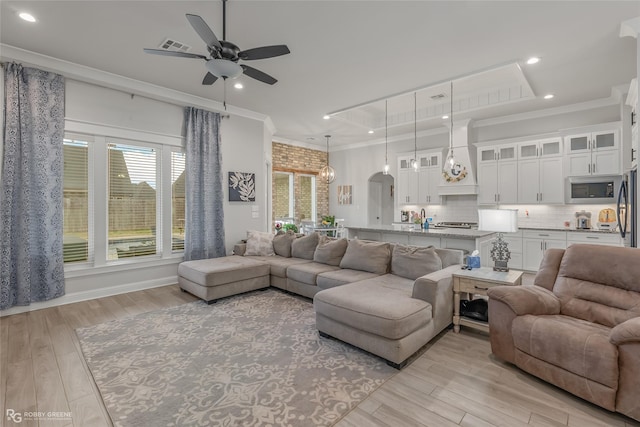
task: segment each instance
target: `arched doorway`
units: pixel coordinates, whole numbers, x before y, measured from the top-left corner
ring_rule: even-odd
[[[381,171],[370,177],[368,181],[368,226],[392,225],[394,217],[394,178],[390,175],[384,175]]]

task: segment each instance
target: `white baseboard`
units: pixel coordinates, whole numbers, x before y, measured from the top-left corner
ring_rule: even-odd
[[[58,306],[125,293],[175,284],[177,283],[177,276],[168,277],[126,284],[91,290],[75,292],[47,301],[33,303],[27,306],[15,306],[5,310],[0,311],[0,317],[43,309]]]

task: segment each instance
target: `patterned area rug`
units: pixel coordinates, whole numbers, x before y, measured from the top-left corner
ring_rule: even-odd
[[[311,302],[274,290],[269,290],[230,297],[210,306],[201,301],[121,319],[77,330],[84,355],[115,426],[331,426],[397,372],[382,360],[336,340],[320,338],[315,327],[315,316]]]

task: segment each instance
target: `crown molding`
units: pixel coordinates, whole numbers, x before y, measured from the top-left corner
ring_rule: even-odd
[[[632,19],[621,22],[620,32],[619,37],[633,37],[637,39],[640,32],[640,16]]]
[[[263,122],[269,129],[275,132],[275,127],[269,116],[249,110],[227,104],[226,111],[223,103],[130,78],[30,51],[0,43],[0,58],[1,62],[13,61],[61,74],[70,79],[93,84],[141,96],[179,106],[193,106],[221,113],[239,116]]]

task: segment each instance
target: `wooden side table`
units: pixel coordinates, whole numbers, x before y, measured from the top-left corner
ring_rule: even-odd
[[[460,293],[464,292],[469,294],[471,300],[474,294],[482,295],[486,296],[489,288],[500,285],[508,285],[513,286],[520,285],[523,272],[511,270],[507,272],[498,272],[489,267],[481,267],[481,268],[469,270],[461,270],[453,273],[454,311],[453,320],[454,332],[459,333],[460,329],[460,325],[468,326],[489,333],[489,325],[486,323],[466,318],[460,316]]]

